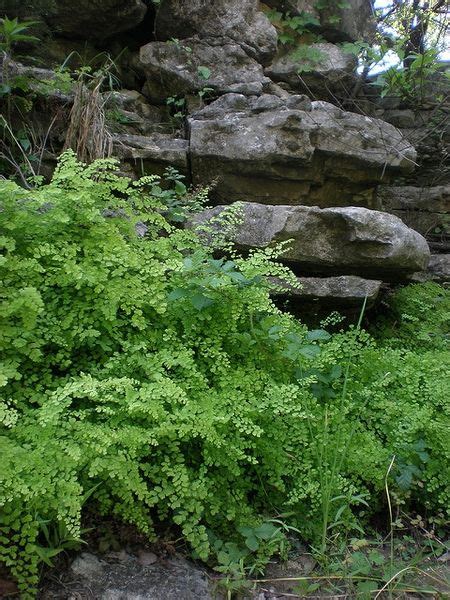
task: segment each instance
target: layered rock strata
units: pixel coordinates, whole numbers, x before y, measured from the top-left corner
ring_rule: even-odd
[[[248,98],[238,94],[227,94],[188,118],[193,183],[206,183],[210,177],[220,177],[220,184],[215,192],[218,201],[245,200],[270,203],[329,206],[361,205],[375,207],[373,192],[377,183],[391,172],[407,171],[414,166],[415,150],[396,128],[383,121],[344,111],[326,102],[312,102],[304,96],[292,95],[285,99],[272,95]]]
[[[338,306],[360,302],[362,294],[374,302],[381,281],[397,282],[408,277],[444,278],[446,270],[445,253],[431,259],[428,275],[424,275],[430,252],[421,233],[427,236],[435,251],[448,253],[448,189],[443,181],[421,185],[411,174],[417,162],[416,141],[423,146],[421,130],[416,136],[418,111],[404,108],[391,99],[361,100],[355,59],[342,48],[341,42],[371,39],[374,29],[371,0],[352,0],[348,3],[318,3],[311,0],[215,0],[160,0],[157,5],[139,0],[80,3],[75,11],[66,0],[0,0],[0,9],[10,17],[38,17],[55,45],[87,45],[89,56],[97,54],[95,46],[108,50],[124,46],[123,32],[128,32],[134,48],[122,66],[122,79],[135,89],[105,92],[105,112],[115,151],[128,173],[163,172],[167,166],[174,166],[195,186],[215,182],[211,200],[222,206],[243,200],[244,221],[234,240],[243,250],[288,239],[293,240],[285,258],[303,278],[303,298],[331,299]],[[311,27],[300,48],[321,59],[310,61],[300,52],[279,43],[277,30],[267,14],[268,7],[281,13],[281,17],[309,15]],[[61,114],[70,107],[73,96],[53,91],[42,93],[39,81],[35,92],[46,99],[36,102],[35,119],[44,138],[51,118],[50,104],[56,104]],[[49,134],[52,149],[62,147],[61,119]],[[221,206],[198,215],[200,221],[223,211]],[[48,71],[33,70],[35,80],[48,78]],[[430,118],[420,113],[421,123]]]

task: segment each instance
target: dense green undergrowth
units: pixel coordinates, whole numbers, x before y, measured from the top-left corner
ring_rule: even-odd
[[[389,484],[394,503],[444,523],[448,496],[448,333],[449,293],[434,284],[410,286],[392,298],[392,313],[373,335],[355,327],[332,336],[321,330],[308,331],[298,320],[274,307],[266,275],[290,277],[286,270],[270,260],[275,251],[259,251],[245,258],[218,259],[213,243],[204,246],[195,233],[169,224],[167,202],[180,218],[184,189],[167,195],[151,177],[134,182],[117,175],[115,162],[105,159],[85,168],[69,153],[63,156],[51,183],[28,191],[9,181],[0,181],[0,340],[2,393],[0,403],[0,560],[19,583],[24,598],[32,597],[38,582],[39,565],[79,539],[84,508],[131,523],[152,538],[159,522],[178,528],[195,555],[226,571],[262,568],[269,555],[286,550],[285,531],[295,532],[323,553],[331,539],[370,527],[370,519],[386,507],[385,480],[390,463]],[[225,230],[235,218],[232,213],[223,224]]]

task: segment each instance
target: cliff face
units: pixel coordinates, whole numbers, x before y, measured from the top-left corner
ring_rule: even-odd
[[[398,99],[381,99],[357,77],[355,58],[343,51],[340,41],[370,40],[375,27],[370,0],[351,0],[346,8],[330,8],[336,3],[317,3],[310,0],[271,0],[263,4],[255,0],[163,0],[157,5],[139,0],[78,1],[76,8],[65,0],[31,0],[25,3],[1,0],[0,11],[12,17],[39,17],[44,43],[33,51],[48,68],[66,52],[83,47],[85,57],[101,50],[119,51],[127,45],[129,52],[120,58],[121,80],[128,89],[107,93],[113,149],[128,173],[161,172],[166,166],[176,166],[194,185],[218,181],[211,196],[218,205],[245,201],[243,231],[237,236],[244,246],[263,245],[279,239],[294,238],[294,248],[288,258],[300,274],[312,276],[304,282],[310,297],[315,297],[311,289],[326,290],[337,302],[351,297],[361,297],[361,277],[371,277],[377,282],[405,280],[419,270],[423,279],[429,258],[428,239],[434,252],[442,254],[430,264],[440,263],[434,277],[443,281],[448,275],[448,232],[449,176],[446,166],[446,127],[430,128],[444,113],[433,104],[418,111],[403,106]],[[280,14],[310,19],[314,40],[297,48],[281,45]],[[66,116],[74,98],[55,92],[43,98],[35,118],[44,131],[56,107]],[[59,148],[67,116],[61,118],[49,135],[52,148]],[[52,72],[31,70],[35,78],[52,78]],[[283,224],[273,233],[271,229],[274,220]]]

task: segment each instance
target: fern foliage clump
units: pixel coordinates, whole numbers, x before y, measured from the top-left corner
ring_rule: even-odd
[[[104,160],[87,167],[77,162],[71,152],[64,154],[51,183],[29,192],[8,181],[1,182],[1,357],[1,419],[2,484],[0,497],[1,559],[24,585],[36,585],[36,567],[42,556],[40,522],[61,523],[75,539],[80,533],[80,513],[86,493],[94,489],[90,500],[101,513],[113,514],[153,536],[153,521],[171,518],[202,559],[210,553],[207,528],[222,518],[225,525],[258,521],[258,501],[252,507],[247,498],[254,492],[258,471],[270,467],[272,484],[282,489],[284,475],[274,458],[273,440],[268,438],[264,428],[274,417],[287,432],[289,415],[304,425],[300,396],[311,396],[304,385],[296,385],[291,378],[292,360],[283,356],[282,334],[294,327],[300,341],[307,331],[275,309],[261,275],[276,268],[260,253],[248,259],[219,260],[190,232],[172,227],[163,216],[166,210],[148,177],[135,182],[119,176],[114,161]],[[266,335],[274,326],[278,334]]]
[[[99,160],[88,166],[78,162],[71,151],[62,156],[51,183],[26,191],[10,181],[0,181],[0,561],[18,582],[24,598],[33,597],[41,563],[49,563],[58,550],[47,542],[55,538],[76,541],[80,538],[82,511],[88,503],[92,510],[134,525],[151,539],[159,522],[172,523],[190,545],[196,556],[221,562],[224,570],[231,543],[240,556],[256,552],[262,561],[284,545],[278,529],[269,520],[284,512],[305,538],[314,540],[321,528],[321,479],[333,460],[327,453],[343,443],[347,451],[338,476],[333,480],[333,495],[348,498],[345,511],[336,505],[342,528],[352,529],[365,515],[352,509],[360,495],[372,493],[374,506],[384,492],[384,475],[392,452],[400,451],[410,491],[418,480],[424,490],[425,505],[441,511],[444,501],[443,478],[438,470],[444,445],[441,428],[444,389],[439,389],[443,367],[433,358],[419,368],[419,358],[407,363],[394,347],[381,361],[377,353],[377,341],[358,329],[332,337],[323,330],[309,331],[296,319],[278,310],[270,299],[270,276],[289,278],[289,271],[271,261],[275,250],[260,250],[246,257],[219,258],[195,233],[169,224],[167,198],[153,177],[134,182],[120,175],[113,159]],[[430,457],[415,472],[416,450]],[[320,441],[327,440],[325,454],[319,452]],[[403,493],[406,503],[414,492]],[[429,379],[426,365],[434,367]],[[405,478],[397,485],[399,495]]]

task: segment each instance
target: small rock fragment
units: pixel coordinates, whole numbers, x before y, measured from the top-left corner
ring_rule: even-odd
[[[72,572],[76,575],[83,577],[87,579],[102,575],[104,567],[101,561],[95,556],[89,553],[83,553],[75,559],[72,564],[71,567]]]
[[[153,553],[152,552],[140,551],[138,554],[138,561],[141,565],[146,566],[148,566],[154,564],[158,560],[157,556]]]

